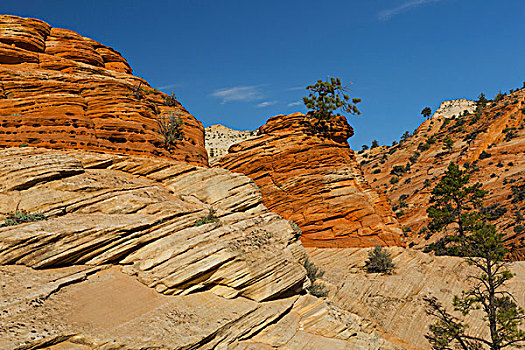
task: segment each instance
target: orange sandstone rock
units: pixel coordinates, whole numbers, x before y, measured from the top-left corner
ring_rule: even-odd
[[[525,230],[523,216],[525,212],[525,201],[523,195],[525,188],[525,88],[514,91],[499,101],[490,103],[479,115],[443,116],[438,113],[421,124],[409,138],[392,147],[381,146],[358,154],[358,160],[368,181],[380,191],[384,191],[389,198],[398,216],[398,220],[403,226],[408,234],[407,243],[416,248],[421,248],[442,237],[443,233],[430,233],[426,227],[429,221],[426,211],[430,204],[431,191],[450,163],[454,162],[468,170],[471,183],[480,182],[488,193],[484,201],[485,210],[491,223],[495,224],[499,231],[505,233],[505,242],[510,251],[512,260],[525,260]],[[453,141],[451,150],[444,149],[444,141],[447,136]],[[397,182],[390,180],[395,176],[399,178]],[[403,171],[394,171],[395,166]]]
[[[202,124],[179,104],[168,108],[164,101],[165,94],[151,88],[145,80],[131,75],[132,69],[124,58],[115,50],[70,30],[53,28],[43,21],[6,15],[0,17],[0,148],[24,145],[61,149],[81,149],[113,153],[160,156],[199,165],[208,165],[207,156],[204,146],[204,130]],[[180,113],[183,124],[184,137],[170,152],[163,147],[163,140],[158,131],[157,119],[161,114]]]
[[[344,117],[336,117],[333,121],[318,123],[300,113],[287,115],[280,115],[270,118],[266,125],[259,128],[259,136],[230,147],[228,154],[219,160],[219,166],[251,177],[259,187],[263,196],[263,202],[269,209],[298,224],[302,231],[302,241],[304,246],[331,247],[356,247],[380,245],[401,245],[401,230],[386,200],[373,190],[366,181],[351,149],[346,141],[354,132]]]

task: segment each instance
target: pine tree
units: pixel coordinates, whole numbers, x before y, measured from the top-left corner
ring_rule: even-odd
[[[465,237],[468,232],[472,230],[474,223],[480,218],[480,214],[477,210],[481,204],[481,200],[486,196],[487,192],[481,189],[481,184],[477,183],[468,187],[470,176],[465,170],[460,170],[456,164],[450,163],[442,178],[432,191],[430,201],[432,204],[427,210],[428,216],[431,220],[428,227],[431,232],[447,231],[449,229],[456,231],[455,234],[448,235],[444,238],[426,247],[425,251],[433,250],[438,255],[462,255],[458,245],[452,244],[459,239]]]
[[[510,347],[517,347],[521,343],[525,342],[525,332],[519,328],[525,318],[524,311],[516,304],[511,294],[503,289],[505,282],[514,277],[504,261],[507,251],[503,243],[503,235],[496,232],[495,226],[488,224],[484,221],[477,221],[471,235],[464,237],[458,242],[468,264],[474,266],[480,270],[480,276],[470,276],[475,282],[471,288],[463,292],[461,296],[455,296],[453,302],[454,310],[466,316],[474,310],[482,309],[488,330],[489,338],[483,338],[478,335],[468,334],[468,325],[449,313],[435,297],[425,297],[424,299],[427,303],[427,313],[437,318],[437,322],[430,326],[430,332],[425,335],[434,350],[460,349],[467,350],[479,350],[487,348],[491,350],[500,350]]]
[[[341,86],[341,81],[339,78],[331,77],[327,77],[327,82],[320,79],[314,84],[307,86],[306,89],[310,91],[308,97],[303,97],[303,101],[307,108],[311,110],[311,114],[315,117],[321,120],[330,119],[337,110],[351,114],[360,115],[360,112],[357,108],[356,104],[362,101],[358,98],[352,98],[346,93],[349,88]]]
[[[431,203],[435,203],[426,211],[431,219],[428,227],[433,231],[448,230],[452,225],[457,234],[447,236],[432,247],[436,252],[463,256],[467,263],[480,270],[480,275],[468,277],[475,281],[471,288],[463,292],[461,296],[455,296],[453,302],[454,310],[466,316],[474,310],[480,309],[484,312],[489,338],[485,339],[478,335],[468,334],[468,325],[449,313],[435,297],[423,298],[427,303],[427,313],[437,318],[437,322],[430,326],[430,331],[426,336],[434,350],[450,350],[454,349],[479,350],[487,348],[491,350],[501,350],[525,342],[525,332],[519,329],[525,317],[523,310],[517,306],[511,294],[503,289],[505,282],[513,277],[504,260],[508,253],[503,243],[503,234],[497,233],[495,226],[488,224],[480,211],[481,201],[486,194],[479,183],[469,186],[469,175],[452,162],[441,180],[432,191]]]
[[[421,111],[421,115],[426,118],[429,118],[431,116],[432,112],[430,107],[426,107]]]

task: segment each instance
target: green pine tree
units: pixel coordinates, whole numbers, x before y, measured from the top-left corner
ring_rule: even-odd
[[[514,276],[508,269],[508,264],[504,261],[507,251],[503,243],[503,235],[497,232],[495,226],[488,224],[484,221],[478,221],[475,226],[471,235],[464,237],[458,243],[464,253],[467,263],[474,266],[481,271],[478,276],[469,276],[475,281],[472,287],[463,292],[461,296],[455,296],[453,300],[454,311],[466,316],[475,310],[481,310],[484,314],[484,318],[489,336],[485,338],[468,332],[468,325],[449,313],[435,297],[424,297],[427,304],[427,314],[437,318],[437,322],[430,326],[430,330],[425,336],[435,350],[450,350],[454,349],[471,350],[479,350],[483,349],[500,350],[510,347],[516,347],[525,342],[525,332],[519,328],[525,318],[524,311],[516,304],[515,300],[509,292],[504,290],[504,284]]]
[[[455,234],[449,235],[430,248],[439,253],[463,256],[468,264],[475,266],[481,273],[476,276],[469,276],[474,282],[471,288],[463,292],[461,296],[455,296],[453,302],[454,310],[466,316],[474,310],[482,310],[488,331],[489,339],[468,333],[468,325],[447,311],[435,297],[423,298],[427,303],[427,313],[437,318],[437,322],[430,326],[430,331],[426,336],[434,350],[450,350],[454,349],[471,350],[479,350],[483,349],[498,350],[516,346],[525,341],[525,332],[519,329],[525,317],[523,310],[518,307],[510,293],[504,290],[504,283],[513,277],[504,260],[508,253],[503,243],[503,235],[497,232],[495,226],[488,224],[484,215],[480,212],[482,200],[486,194],[479,183],[469,186],[469,175],[455,164],[451,163],[440,182],[432,190],[431,203],[435,203],[426,210],[431,220],[428,226],[431,231],[454,230]]]
[[[432,112],[430,107],[426,107],[421,111],[421,115],[426,118],[429,118],[431,116]]]
[[[460,170],[456,164],[450,163],[442,178],[432,191],[430,201],[431,205],[427,210],[428,216],[431,220],[428,227],[431,232],[438,232],[443,231],[448,232],[452,231],[453,233],[446,236],[442,239],[426,247],[425,251],[433,250],[438,255],[462,255],[457,245],[453,243],[467,234],[472,229],[474,224],[480,217],[478,209],[487,192],[481,189],[481,184],[477,183],[468,187],[470,176],[465,170]]]
[[[330,119],[337,110],[346,113],[360,115],[360,112],[357,108],[356,104],[361,102],[361,99],[357,98],[351,98],[347,93],[348,88],[342,86],[340,79],[335,77],[327,77],[327,82],[320,79],[314,84],[306,86],[306,89],[310,91],[309,95],[307,97],[303,97],[303,102],[310,111],[313,116],[321,120]]]

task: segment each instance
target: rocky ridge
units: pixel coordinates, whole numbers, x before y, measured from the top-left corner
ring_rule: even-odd
[[[248,175],[261,190],[265,206],[283,217],[296,223],[302,231],[301,239],[304,246],[331,247],[355,247],[381,245],[401,245],[401,231],[386,200],[368,185],[346,140],[354,133],[344,117],[336,117],[332,121],[319,124],[303,114],[296,113],[287,116],[281,115],[270,118],[266,124],[259,128],[259,136],[231,146],[227,155],[219,159],[217,166]]]
[[[1,349],[43,348],[54,345],[65,348],[92,349],[140,348],[151,347],[170,349],[244,349],[295,348],[314,349],[320,344],[330,344],[333,349],[399,349],[379,336],[371,325],[353,314],[333,307],[303,292],[309,283],[302,265],[305,254],[292,223],[267,210],[261,202],[261,195],[253,181],[243,175],[216,168],[206,168],[167,159],[75,151],[61,151],[25,147],[0,150],[0,201],[1,223],[12,213],[38,214],[45,220],[0,226],[0,283],[3,297],[0,319]]]
[[[441,236],[429,234],[426,230],[428,219],[426,213],[433,184],[444,172],[450,162],[454,162],[468,169],[472,183],[481,182],[484,189],[489,191],[485,202],[486,212],[499,229],[506,233],[506,243],[511,251],[512,260],[525,260],[525,229],[523,219],[525,211],[524,195],[525,187],[525,89],[517,89],[497,102],[489,103],[479,115],[473,114],[451,118],[441,115],[437,115],[425,121],[405,140],[391,147],[383,146],[358,153],[357,158],[369,183],[379,191],[385,191],[412,247],[423,247]],[[447,136],[453,141],[452,150],[444,149],[444,141]]]
[[[132,75],[132,70],[127,62],[116,50],[69,30],[54,28],[41,20],[5,15],[0,16],[0,147],[17,147],[21,145],[59,149],[81,149],[111,153],[160,156],[179,160],[198,165],[207,165],[207,155],[204,145],[204,127],[175,100],[167,106],[165,101],[166,95],[154,89],[143,79]],[[184,138],[175,145],[171,152],[164,148],[157,121],[160,116],[173,114],[179,115],[183,122]]]

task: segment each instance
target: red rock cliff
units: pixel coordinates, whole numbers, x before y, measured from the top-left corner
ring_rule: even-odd
[[[344,117],[337,117],[331,122],[318,125],[305,115],[297,113],[286,116],[280,115],[270,118],[267,123],[259,129],[260,136],[232,146],[228,154],[219,160],[219,166],[237,172],[241,172],[252,178],[259,187],[263,195],[263,202],[269,209],[298,224],[302,231],[302,241],[305,246],[330,247],[355,247],[381,245],[401,245],[400,235],[401,231],[388,203],[373,190],[365,180],[353,152],[346,141],[354,132]]]
[[[61,149],[82,149],[115,153],[161,156],[200,165],[207,165],[207,156],[204,146],[204,130],[202,125],[178,103],[171,107],[166,106],[164,99],[166,95],[151,88],[146,81],[132,75],[132,69],[124,58],[115,50],[69,30],[54,28],[40,20],[1,15],[0,23],[0,147],[18,146],[22,144],[38,147]],[[170,152],[162,147],[162,138],[158,132],[157,118],[161,115],[179,111],[183,122],[184,139]]]

